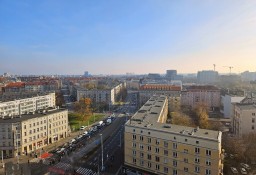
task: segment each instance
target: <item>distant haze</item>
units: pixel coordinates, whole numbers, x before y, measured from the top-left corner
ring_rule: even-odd
[[[229,68],[223,66],[233,66],[232,72],[239,73],[247,70],[256,72],[256,0],[199,1],[181,0],[177,1],[165,0],[104,0],[94,1],[78,0],[74,1],[58,0],[29,1],[17,0],[0,0],[0,73],[9,72],[13,74],[83,74],[84,70],[92,74],[124,74],[129,71],[137,74],[152,73],[164,73],[168,69],[175,69],[180,73],[195,73],[199,70],[213,70],[213,64],[216,64],[216,70],[221,73],[229,73]]]

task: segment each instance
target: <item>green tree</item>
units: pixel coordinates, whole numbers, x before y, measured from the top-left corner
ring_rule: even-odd
[[[79,99],[81,100],[75,104],[75,110],[78,114],[79,112],[79,120],[81,123],[81,121],[83,122],[87,120],[91,116],[92,112],[91,103],[91,99],[89,98],[81,98],[83,99]]]

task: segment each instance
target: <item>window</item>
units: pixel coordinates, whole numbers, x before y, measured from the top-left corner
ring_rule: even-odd
[[[206,165],[210,166],[211,165],[211,161],[209,160],[210,159],[206,160]]]
[[[255,123],[255,118],[252,118],[252,123]]]
[[[160,169],[160,165],[158,164],[157,163],[155,167],[157,171],[158,170]]]
[[[173,157],[177,158],[175,157],[177,157],[177,152],[173,152]]]
[[[186,142],[189,140],[185,139],[185,143]]]
[[[136,135],[134,133],[133,138],[133,140],[136,140]]]
[[[176,140],[176,137],[174,137],[174,140]]]
[[[199,144],[199,141],[196,141],[196,144]]]
[[[136,156],[136,152],[137,151],[133,150],[133,155]]]
[[[143,136],[140,136],[140,141],[143,141]]]
[[[148,162],[148,168],[151,168],[151,162]]]
[[[158,162],[160,161],[160,157],[156,156],[155,157],[155,161]]]
[[[141,144],[139,144],[140,149],[143,150],[144,146]]]
[[[148,151],[151,151],[151,146],[148,146]]]
[[[173,149],[177,149],[177,143],[173,143]]]
[[[26,134],[28,133],[24,132],[24,136],[28,135]]]
[[[196,166],[195,167],[195,172],[199,173],[200,171],[200,167]]]
[[[164,150],[164,155],[167,156],[168,156],[168,150]]]
[[[206,173],[205,171],[206,175],[211,175],[211,170],[207,169],[206,168]]]
[[[168,147],[168,142],[166,141],[164,141],[164,147]]]
[[[160,144],[160,140],[158,139],[156,139],[156,144],[159,145]]]
[[[252,113],[252,116],[255,116],[255,113]]]
[[[133,132],[135,132],[135,129],[133,129]]]
[[[168,167],[164,167],[164,173],[168,173]]]
[[[151,143],[151,138],[148,138],[148,143]]]
[[[143,133],[143,130],[141,130],[141,133]]]
[[[176,167],[177,167],[177,161],[175,160],[173,160],[173,166]]]
[[[206,154],[207,156],[211,156],[211,150],[206,150]]]
[[[195,163],[200,163],[200,160],[197,156],[195,159]]]
[[[147,156],[148,160],[151,160],[151,154],[148,154]]]
[[[155,152],[158,153],[159,153],[159,148],[155,148]]]
[[[168,158],[164,158],[164,163],[167,164],[168,162]]]
[[[148,135],[150,135],[150,132],[148,132]]]
[[[252,130],[254,130],[254,124],[252,127]]]
[[[186,167],[184,167],[184,171],[187,172],[188,172],[188,168]]]
[[[178,173],[176,169],[173,169],[173,175],[177,175]]]
[[[144,161],[142,159],[140,162],[141,167],[142,166],[144,165]]]
[[[188,153],[188,150],[186,149],[184,149],[184,153]]]
[[[195,148],[195,153],[199,154],[200,152],[200,148],[195,147],[197,148]]]
[[[136,164],[136,158],[133,158],[133,163]]]
[[[141,159],[142,158],[144,157],[144,153],[142,151],[140,154]]]
[[[184,158],[184,162],[187,163],[188,163],[188,158]]]
[[[136,143],[134,141],[132,144],[133,149],[134,148],[136,148]]]

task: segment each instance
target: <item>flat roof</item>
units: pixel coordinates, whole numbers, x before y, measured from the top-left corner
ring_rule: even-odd
[[[171,124],[163,123],[158,122],[158,121],[160,114],[164,107],[166,96],[160,95],[162,96],[154,96],[149,99],[132,117],[128,122],[127,120],[126,126],[131,127],[138,127],[144,129],[155,130],[163,132],[175,134],[186,135],[192,137],[196,137],[209,139],[214,140],[218,140],[219,136],[219,131],[197,128],[185,126]]]
[[[240,103],[236,103],[236,104],[240,109],[247,110],[251,110],[256,109],[256,104],[246,104]]]
[[[67,109],[60,108],[62,109],[49,109],[49,111],[44,114],[42,113],[28,114],[24,114],[20,116],[22,117],[18,116],[13,116],[13,118],[9,117],[7,118],[6,116],[3,120],[3,118],[0,118],[0,124],[3,123],[15,123],[28,120],[35,118],[45,117],[45,116],[60,112],[67,111]]]

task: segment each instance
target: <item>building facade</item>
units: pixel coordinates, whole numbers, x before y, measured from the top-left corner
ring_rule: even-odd
[[[242,96],[236,96],[228,95],[226,94],[225,96],[221,96],[221,111],[219,111],[223,114],[224,118],[231,118],[234,110],[234,103],[239,103],[246,97]]]
[[[222,132],[176,125],[166,124],[165,122],[168,109],[168,101],[166,96],[160,96],[156,97],[153,97],[142,107],[134,115],[125,125],[125,146],[124,161],[125,171],[136,171],[139,173],[161,175],[196,175],[200,174],[209,175],[218,175],[222,174],[223,166],[223,158],[221,144]]]
[[[147,84],[140,86],[139,95],[139,103],[141,107],[145,102],[146,102],[154,95],[165,95],[169,97],[167,98],[180,98],[181,88],[181,86],[170,85],[166,84]]]
[[[103,102],[109,104],[114,104],[116,102],[116,98],[118,94],[119,94],[121,90],[124,86],[124,84],[122,83],[110,89],[92,89],[90,90],[82,88],[78,88],[77,91],[77,98],[78,102],[81,98],[90,98],[97,103],[99,103]]]
[[[216,71],[209,70],[207,71],[198,71],[197,76],[197,83],[200,84],[213,84],[217,82],[218,80],[218,72]]]
[[[25,114],[20,116],[10,117],[5,117],[0,119],[0,149],[3,150],[3,157],[12,157],[18,154],[20,155],[29,153],[34,152],[41,149],[45,146],[53,143],[58,141],[68,136],[68,111],[64,109],[53,109],[53,108],[46,111],[42,111],[39,113],[29,114]]]
[[[20,115],[33,112],[39,109],[45,109],[49,107],[55,107],[55,93],[43,93],[39,94],[32,94],[32,96],[28,94],[23,95],[31,96],[26,98],[20,99],[1,99],[4,101],[0,101],[0,117],[7,116],[11,116]],[[19,96],[14,96],[17,97]]]
[[[192,109],[196,108],[198,105],[202,104],[206,105],[209,109],[209,111],[219,111],[221,104],[221,102],[220,89],[214,86],[206,85],[208,86],[190,86],[181,92],[181,105],[186,106]]]
[[[256,121],[255,123],[256,117],[256,105],[254,104],[248,104],[238,103],[234,105],[234,112],[232,120],[232,130],[235,135],[241,137],[244,135],[252,133],[256,133]]]

